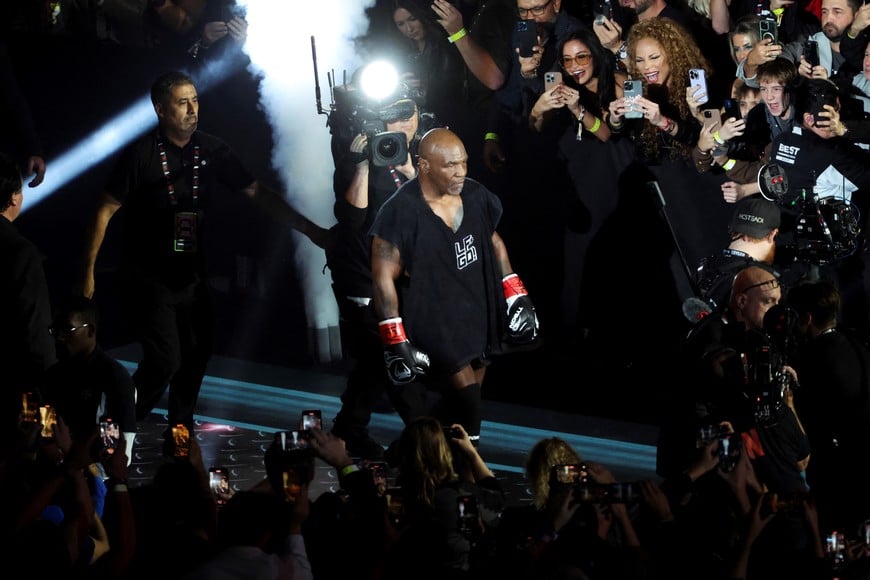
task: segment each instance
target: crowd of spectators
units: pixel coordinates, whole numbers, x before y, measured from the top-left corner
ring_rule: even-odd
[[[37,312],[14,317],[22,354],[2,359],[13,377],[23,364],[53,367],[52,388],[31,399],[25,391],[3,398],[2,530],[7,559],[40,565],[40,573],[87,578],[334,578],[352,573],[364,578],[859,578],[867,574],[869,528],[863,502],[838,493],[862,494],[864,480],[843,467],[866,459],[870,354],[863,226],[870,177],[866,113],[870,108],[870,7],[851,0],[714,0],[686,3],[643,0],[582,4],[559,0],[376,1],[367,13],[370,29],[357,40],[362,55],[394,54],[418,108],[460,136],[468,153],[468,174],[499,195],[505,212],[499,231],[536,304],[544,351],[569,359],[586,341],[595,340],[633,360],[673,360],[675,448],[660,448],[659,481],[623,482],[555,437],[541,440],[529,453],[526,472],[534,502],[527,506],[506,506],[499,483],[463,426],[424,416],[408,421],[387,465],[353,458],[337,433],[312,428],[305,449],[286,449],[278,436],[263,458],[269,476],[251,490],[215,492],[194,438],[186,451],[177,438],[151,484],[130,489],[126,472],[134,437],[100,433],[108,404],[131,436],[129,379],[96,346],[96,319],[87,303],[46,313],[44,284],[33,247],[13,232],[25,181],[2,176],[3,256],[26,257],[27,282],[38,287]],[[4,37],[15,41],[29,34],[61,38],[144,65],[135,72],[150,77],[154,67],[191,69],[211,58],[232,57],[248,33],[243,10],[230,0],[4,3]],[[731,274],[708,310],[690,318],[682,306],[699,295],[694,269],[731,239],[728,253],[745,256],[734,208],[752,207],[743,201],[782,206],[767,240],[783,249]],[[47,167],[19,88],[3,83],[4,111],[20,132],[3,161],[38,186]],[[69,371],[110,375],[124,395],[69,397],[62,384]],[[328,463],[337,475],[339,491],[308,497],[315,461]],[[36,326],[52,330],[71,356],[59,365],[46,350],[47,335],[32,339]],[[829,222],[826,235],[808,239],[807,207]],[[519,45],[518,20],[537,32],[528,53]],[[4,282],[3,297],[23,295]],[[22,260],[2,262],[12,275]],[[855,480],[844,488],[830,473]]]

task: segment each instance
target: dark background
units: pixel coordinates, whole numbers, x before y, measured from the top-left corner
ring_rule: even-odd
[[[350,361],[320,364],[312,357],[302,297],[293,260],[293,237],[240,195],[210,212],[210,276],[215,292],[216,331],[215,354],[275,365],[345,373]],[[514,353],[494,360],[484,384],[484,398],[581,414],[656,424],[670,374],[665,348],[653,341],[647,349],[627,348],[620,340],[620,328],[596,340],[577,336],[550,336],[538,351]],[[52,35],[12,34],[7,41],[21,88],[27,98],[43,144],[50,174],[52,160],[147,93],[155,76],[186,61],[174,55]],[[117,155],[113,155],[71,181],[20,217],[15,224],[44,252],[46,273],[53,301],[62,300],[77,284],[85,229],[98,196]],[[277,187],[280,183],[270,165],[272,131],[258,105],[257,82],[241,67],[225,81],[200,93],[200,128],[227,140],[259,179]],[[101,342],[109,349],[132,341],[117,301],[118,246],[121,220],[115,215],[99,256],[95,297],[102,311]],[[239,264],[247,264],[252,274],[239,276]],[[625,305],[640,311],[642,303]],[[616,266],[626,256],[614,256]]]

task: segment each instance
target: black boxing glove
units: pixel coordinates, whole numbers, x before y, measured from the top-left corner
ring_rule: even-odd
[[[397,317],[379,321],[379,331],[385,347],[384,360],[388,378],[392,384],[398,386],[412,382],[419,376],[425,375],[430,365],[430,360],[427,354],[413,346],[407,338],[401,318]]]
[[[517,274],[509,274],[502,279],[503,289],[507,307],[508,327],[508,337],[510,341],[519,344],[527,344],[533,342],[538,337],[539,324],[534,307],[522,282]]]

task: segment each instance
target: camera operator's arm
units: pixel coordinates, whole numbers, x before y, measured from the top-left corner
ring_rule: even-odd
[[[369,203],[369,178],[370,172],[368,156],[365,154],[368,144],[368,140],[366,134],[359,134],[354,139],[349,148],[351,153],[349,162],[354,162],[354,171],[349,185],[344,195],[344,200],[349,204],[355,208],[364,209],[368,207]]]

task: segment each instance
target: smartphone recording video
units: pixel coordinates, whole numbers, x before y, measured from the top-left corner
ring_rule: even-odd
[[[275,433],[275,440],[278,447],[281,451],[289,451],[305,449],[309,446],[307,440],[300,431],[279,431]]]
[[[642,118],[643,114],[639,107],[635,103],[636,99],[642,96],[642,81],[630,79],[624,81],[623,85],[625,105],[629,106],[623,117],[627,118]]]
[[[209,484],[216,502],[219,507],[225,505],[231,496],[230,478],[229,473],[225,467],[211,467],[209,470]]]
[[[110,454],[114,453],[120,442],[120,427],[110,418],[107,417],[100,421],[100,435],[102,443],[102,448],[105,453]]]
[[[307,432],[315,428],[322,429],[322,416],[320,410],[303,410],[301,414],[300,423],[300,431]]]
[[[183,424],[178,424],[172,427],[172,434],[174,445],[174,457],[188,457],[190,453],[190,436],[188,428]]]
[[[50,439],[54,438],[54,427],[57,422],[56,410],[51,405],[39,406],[40,421],[42,426],[40,436],[45,439]]]
[[[21,407],[19,415],[19,419],[21,422],[34,423],[40,423],[40,414],[38,401],[34,393],[30,392],[23,392],[21,398]]]

